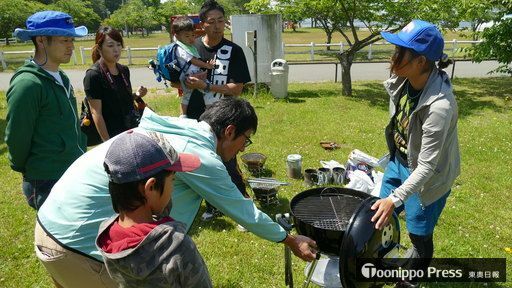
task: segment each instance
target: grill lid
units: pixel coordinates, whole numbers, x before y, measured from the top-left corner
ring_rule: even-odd
[[[375,283],[371,282],[365,282],[357,281],[356,274],[360,268],[356,263],[357,259],[365,258],[380,259],[396,247],[400,242],[400,229],[397,214],[393,213],[388,225],[381,230],[376,230],[374,227],[375,223],[371,222],[371,219],[375,213],[370,207],[380,198],[371,197],[359,203],[361,204],[355,211],[350,219],[342,241],[340,252],[340,262],[339,269],[342,286],[347,288],[358,287],[369,287]]]

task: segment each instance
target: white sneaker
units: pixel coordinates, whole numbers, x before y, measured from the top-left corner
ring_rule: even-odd
[[[204,212],[201,217],[202,221],[209,221],[213,219],[214,218],[214,214],[208,212]]]
[[[242,225],[238,224],[237,226],[237,230],[241,232],[247,232],[248,230],[244,227]]]

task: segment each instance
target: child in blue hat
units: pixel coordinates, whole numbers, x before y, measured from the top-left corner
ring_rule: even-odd
[[[420,20],[413,20],[396,34],[381,32],[382,37],[396,46],[391,62],[392,77],[383,83],[390,97],[390,120],[385,130],[385,135],[390,155],[390,161],[385,170],[380,195],[382,199],[376,202],[372,207],[376,212],[372,220],[376,223],[376,228],[381,229],[385,226],[394,210],[398,213],[405,209],[406,214],[406,224],[413,247],[408,254],[411,258],[408,269],[427,269],[433,254],[433,232],[455,179],[460,173],[460,156],[457,131],[458,110],[449,77],[442,69],[453,62],[443,53],[444,41],[440,32],[432,23]],[[399,283],[399,287],[416,287],[415,283]]]
[[[22,189],[30,206],[37,210],[43,204],[55,183],[74,160],[84,153],[86,149],[86,138],[80,131],[78,120],[76,100],[73,89],[69,80],[65,73],[59,69],[60,64],[69,62],[74,50],[73,38],[87,35],[87,28],[83,26],[74,27],[72,16],[58,11],[41,11],[30,16],[26,22],[27,29],[16,29],[13,34],[23,41],[32,40],[35,47],[35,55],[16,71],[10,82],[10,86],[7,92],[7,100],[8,108],[6,134],[6,143],[8,147],[10,165],[13,170],[22,173],[23,179]]]

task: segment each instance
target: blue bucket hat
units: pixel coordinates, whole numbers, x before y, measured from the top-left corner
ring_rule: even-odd
[[[34,14],[29,17],[26,22],[27,29],[16,28],[13,35],[23,41],[27,41],[31,39],[31,37],[38,36],[54,36],[77,37],[82,37],[88,34],[88,29],[84,26],[77,27],[75,28],[73,24],[73,20],[71,16],[65,13],[57,11],[42,11]]]
[[[444,46],[444,40],[440,32],[434,24],[420,20],[413,20],[400,31],[395,34],[388,32],[381,32],[381,36],[386,40],[391,43],[398,46],[409,48],[421,55],[432,61],[436,61],[442,58]]]

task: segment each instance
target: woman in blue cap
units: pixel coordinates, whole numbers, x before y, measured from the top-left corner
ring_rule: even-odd
[[[397,33],[381,32],[382,37],[396,46],[391,62],[392,77],[383,83],[390,97],[390,121],[384,132],[390,154],[390,160],[384,174],[379,200],[372,207],[376,212],[372,220],[376,223],[376,228],[380,229],[387,224],[392,213],[406,210],[406,224],[413,247],[409,252],[411,269],[427,269],[433,254],[433,230],[444,207],[454,181],[460,172],[460,158],[457,129],[458,110],[449,77],[442,69],[453,62],[443,53],[444,41],[440,32],[435,25],[421,20],[414,20]],[[413,287],[409,282],[400,285]]]

